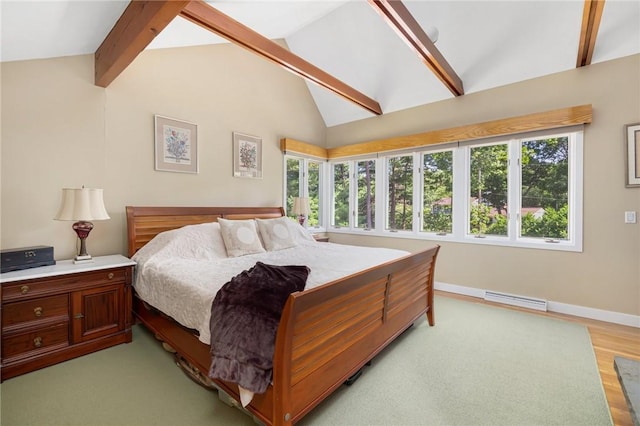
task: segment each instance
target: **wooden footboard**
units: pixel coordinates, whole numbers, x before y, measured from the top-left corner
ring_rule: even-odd
[[[433,274],[438,246],[382,265],[308,291],[292,294],[285,305],[277,336],[274,363],[274,390],[275,402],[273,424],[288,424],[295,423],[362,367],[422,315],[426,313],[430,325],[434,325],[433,306]]]
[[[434,269],[439,246],[435,247],[388,262],[312,289],[290,295],[286,303],[277,333],[274,358],[273,383],[265,394],[255,395],[247,410],[266,425],[289,425],[297,422],[355,373],[422,315],[426,314],[430,325],[434,325],[433,298]],[[127,207],[130,255],[152,237],[149,233],[149,228],[177,228],[185,216],[186,223],[196,223],[233,215],[233,208],[198,208],[194,210],[202,219],[194,219],[193,210],[188,208]],[[210,365],[209,346],[202,343],[191,332],[175,324],[171,319],[148,308],[143,302],[136,300],[134,304],[134,315],[161,339],[175,349],[180,356],[206,375]],[[241,208],[242,217],[270,217],[282,215],[281,208]],[[237,385],[215,379],[215,385],[239,402]]]

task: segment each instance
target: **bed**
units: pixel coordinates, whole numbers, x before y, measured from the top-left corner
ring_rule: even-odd
[[[439,245],[418,252],[394,255],[392,259],[323,283],[317,282],[303,291],[290,294],[286,300],[275,338],[272,381],[265,393],[255,394],[245,409],[257,420],[268,425],[283,425],[294,424],[358,371],[386,346],[409,327],[421,316],[426,314],[429,325],[434,325],[433,296],[434,269]],[[217,223],[227,220],[274,219],[284,217],[284,210],[279,207],[130,207],[126,208],[128,232],[128,254],[130,258],[159,234],[191,225]],[[171,316],[156,309],[136,292],[133,305],[135,317],[176,353],[182,367],[201,383],[213,386],[233,401],[241,401],[238,386],[234,383],[206,377],[211,361],[210,348],[202,334],[194,331],[195,326],[186,326],[175,321]],[[317,250],[332,244],[311,241],[303,244]]]

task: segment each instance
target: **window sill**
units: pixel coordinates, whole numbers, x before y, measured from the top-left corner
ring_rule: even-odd
[[[480,238],[473,236],[467,235],[460,237],[453,234],[440,235],[435,233],[417,233],[410,231],[387,231],[363,230],[357,230],[345,228],[328,228],[327,232],[332,233],[385,238],[396,238],[456,243],[510,247],[518,248],[548,250],[554,251],[583,252],[581,244],[568,241],[560,241],[548,242],[542,239],[525,239],[513,240],[506,237],[486,236]]]

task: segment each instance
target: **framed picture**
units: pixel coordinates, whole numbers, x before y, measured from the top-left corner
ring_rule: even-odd
[[[233,177],[258,178],[262,178],[262,142],[261,138],[244,134],[233,132]]]
[[[625,125],[626,132],[627,156],[627,163],[626,167],[627,171],[626,178],[626,187],[640,187],[640,123]]]
[[[155,115],[155,170],[188,173],[198,173],[197,125],[186,121]]]

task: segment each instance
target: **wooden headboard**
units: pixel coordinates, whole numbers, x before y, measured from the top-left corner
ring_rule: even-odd
[[[280,207],[144,207],[126,206],[128,237],[128,256],[130,257],[154,237],[161,232],[182,227],[187,225],[214,222],[220,217],[230,219],[272,218],[284,216],[284,209]]]

